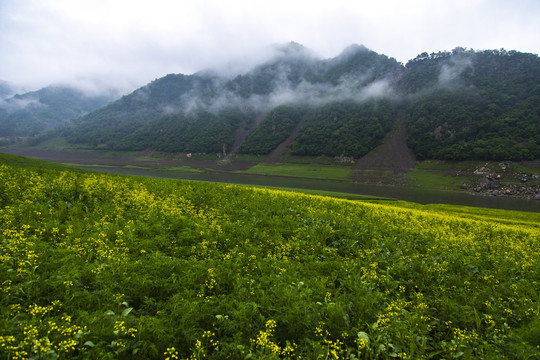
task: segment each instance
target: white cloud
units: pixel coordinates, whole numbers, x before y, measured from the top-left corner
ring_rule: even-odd
[[[233,61],[250,65],[265,56],[268,44],[297,41],[323,57],[334,57],[351,43],[362,44],[375,51],[405,62],[423,51],[434,52],[461,46],[477,49],[502,48],[539,53],[540,47],[537,36],[540,31],[540,3],[536,0],[521,0],[513,2],[501,0],[399,0],[353,1],[339,0],[322,2],[299,0],[249,1],[235,0],[227,1],[209,0],[189,1],[155,0],[151,2],[129,0],[3,0],[0,7],[0,79],[36,87],[56,82],[82,82],[96,86],[107,84],[129,90],[169,73],[190,73],[207,68],[228,66]]]

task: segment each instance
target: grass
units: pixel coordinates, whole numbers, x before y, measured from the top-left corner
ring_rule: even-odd
[[[476,183],[477,179],[483,176],[474,174],[475,170],[485,166],[492,173],[501,175],[500,183],[502,186],[507,185],[520,185],[522,174],[540,174],[540,168],[525,165],[521,163],[490,161],[464,161],[460,162],[427,160],[417,164],[415,171],[407,174],[407,178],[410,185],[417,187],[444,190],[459,190],[461,184],[471,185]],[[538,180],[528,178],[534,182]]]
[[[339,199],[355,200],[364,201],[379,201],[383,202],[392,201],[396,201],[395,199],[366,195],[349,193],[329,191],[322,190],[306,189],[299,188],[279,187],[266,186],[248,185],[244,186],[266,189],[271,189],[290,192],[297,193],[315,195],[329,197]]]
[[[488,221],[496,223],[512,225],[525,226],[533,228],[540,228],[540,213],[526,212],[511,210],[494,209],[474,207],[458,205],[442,204],[425,204],[425,205],[402,201],[396,201],[390,204],[396,207],[414,209],[425,211],[434,214],[439,214],[449,216],[458,216],[481,221]]]
[[[73,149],[77,147],[73,144],[69,144],[66,139],[59,137],[52,137],[45,140],[34,146],[33,147],[35,148],[51,150],[57,150],[59,151],[69,149]]]
[[[0,163],[10,166],[14,166],[24,168],[38,168],[45,169],[64,170],[77,171],[77,168],[68,164],[63,164],[52,162],[34,159],[24,157],[10,154],[0,153]]]
[[[352,177],[351,168],[323,165],[308,165],[286,164],[258,164],[245,171],[236,171],[237,173],[256,174],[262,175],[283,176],[316,179],[323,179],[347,181],[351,181]]]
[[[496,161],[452,161],[430,160],[425,160],[416,164],[415,168],[418,170],[451,171],[460,172],[472,172],[481,167],[488,167],[492,172],[499,173],[515,173],[519,172],[523,173],[540,174],[540,168],[525,165],[520,162]],[[506,170],[503,170],[500,165],[503,163],[507,165]]]
[[[390,170],[381,170],[369,169],[367,170],[353,170],[355,173],[362,177],[373,178],[373,177],[386,178],[390,178],[394,176],[395,176],[394,172]]]
[[[126,165],[121,167],[124,167],[122,168],[129,169],[146,169],[145,167],[132,165]]]
[[[63,163],[66,165],[73,166],[71,167],[86,168],[91,168],[89,169],[95,168],[99,169],[100,168],[117,168],[120,166],[111,165],[93,164],[85,164],[67,163]]]
[[[441,190],[458,190],[461,184],[468,181],[470,179],[468,177],[460,176],[450,176],[440,172],[434,172],[426,170],[418,170],[418,169],[414,171],[407,174],[408,181],[410,186],[425,188]]]
[[[464,161],[456,162],[452,161],[432,160],[424,160],[416,164],[415,168],[419,170],[430,170],[447,171],[451,170],[458,171],[473,171],[479,167],[483,166],[487,163],[483,162],[473,161]]]
[[[80,150],[86,152],[93,153],[105,156],[116,156],[126,158],[136,158],[141,153],[137,151],[129,151],[99,150]]]
[[[247,162],[261,162],[262,160],[266,160],[266,156],[255,155],[243,154],[235,154],[231,159],[232,161]]]
[[[316,156],[296,156],[287,154],[280,157],[280,162],[284,163],[297,164],[303,164],[322,165],[345,166],[350,166],[350,163],[341,164],[333,159],[324,155],[315,157]]]
[[[183,173],[187,172],[194,173],[201,173],[206,171],[201,169],[191,167],[189,166],[172,166],[170,167],[163,167],[152,169],[153,170],[157,171],[174,172],[178,172]]]
[[[540,168],[527,166],[520,164],[512,164],[512,168],[514,171],[518,171],[524,173],[528,173],[533,174],[540,175]]]
[[[68,164],[76,167],[87,168],[91,169],[94,168],[98,170],[101,169],[133,169],[146,171],[149,177],[157,173],[174,175],[172,174],[193,173],[202,173],[206,170],[191,167],[189,166],[182,166],[160,167],[145,166],[127,165],[121,166],[111,165],[89,164]]]

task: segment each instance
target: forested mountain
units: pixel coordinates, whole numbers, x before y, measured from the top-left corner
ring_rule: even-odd
[[[418,158],[459,159],[530,159],[540,157],[540,61],[537,55],[502,50],[475,51],[457,48],[450,52],[424,53],[411,60],[404,66],[392,58],[378,54],[362,46],[353,45],[334,58],[320,60],[299,44],[291,43],[277,48],[271,59],[236,77],[228,77],[213,71],[204,71],[190,75],[172,74],[156,80],[111,104],[78,119],[64,134],[71,142],[94,147],[129,150],[151,149],[170,152],[229,153],[235,144],[240,153],[267,154],[294,134],[290,150],[292,154],[360,157],[378,145],[399,117],[407,122],[410,146]]]
[[[68,124],[72,120],[90,112],[104,105],[113,100],[112,95],[88,95],[83,92],[70,87],[56,86],[50,86],[39,90],[9,97],[0,101],[0,137],[21,136],[31,136],[49,129]],[[2,92],[8,94],[12,90],[7,86],[2,86]]]
[[[355,121],[378,122],[378,117],[352,120],[358,113],[367,111],[374,112],[373,107],[362,102],[389,95],[389,84],[399,76],[402,68],[396,61],[360,46],[351,46],[334,59],[321,60],[314,57],[302,45],[291,43],[277,48],[273,58],[245,73],[230,79],[210,71],[187,75],[169,75],[158,79],[113,103],[82,118],[66,133],[71,142],[116,149],[152,149],[177,152],[227,152],[232,148],[236,133],[250,130],[247,140],[239,151],[246,153],[266,154],[287,137],[301,119],[306,118],[306,131],[310,131],[309,123],[320,121],[318,112],[338,111],[339,115],[333,113],[327,115],[335,118],[344,133],[352,131],[361,136],[370,138],[371,143],[381,139],[387,129],[365,132],[377,126],[365,126],[361,135]],[[326,154],[325,150],[300,144],[296,147],[299,153],[314,155]],[[361,156],[369,146],[360,152],[354,149],[354,156]],[[294,108],[297,114],[291,117],[286,114]],[[269,132],[262,130],[272,121]],[[360,108],[350,113],[346,111],[353,108]],[[348,153],[346,145],[343,150]]]
[[[409,144],[419,158],[432,158],[457,160],[468,159],[531,159],[540,157],[540,59],[535,55],[503,50],[475,52],[456,48],[452,53],[447,52],[428,55],[424,53],[407,63],[406,69],[398,83],[401,93],[408,94],[409,98],[406,108],[410,115],[408,124],[409,134]]]

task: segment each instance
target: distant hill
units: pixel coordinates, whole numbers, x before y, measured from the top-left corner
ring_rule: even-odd
[[[73,88],[60,86],[50,86],[36,91],[10,96],[0,101],[0,137],[21,136],[31,136],[50,129],[69,124],[73,120],[94,110],[106,104],[114,99],[111,94],[101,95],[88,95],[81,91]],[[10,94],[11,89],[8,85],[4,86],[0,83],[0,92]]]
[[[62,134],[71,142],[99,148],[130,150],[150,149],[171,152],[191,152],[228,154],[232,149],[245,154],[268,154],[286,140],[291,154],[360,157],[377,146],[391,129],[398,117],[407,123],[408,143],[419,159],[532,159],[540,157],[540,60],[537,55],[501,50],[475,51],[457,48],[450,52],[423,53],[403,65],[395,60],[358,45],[351,46],[332,59],[319,59],[300,44],[292,43],[276,47],[273,57],[250,70],[232,78],[213,71],[202,71],[191,75],[171,74],[156,80],[108,105],[79,118]]]

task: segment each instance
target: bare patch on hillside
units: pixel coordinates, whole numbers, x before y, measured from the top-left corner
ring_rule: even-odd
[[[269,154],[268,159],[269,162],[274,163],[283,155],[289,151],[292,143],[298,135],[301,128],[305,121],[304,117],[297,125],[289,137],[280,144]]]
[[[356,181],[363,182],[371,182],[387,184],[404,184],[406,180],[405,174],[413,170],[416,162],[415,155],[407,145],[406,141],[407,137],[407,130],[406,125],[398,121],[396,125],[383,141],[383,143],[358,160],[352,168]]]

